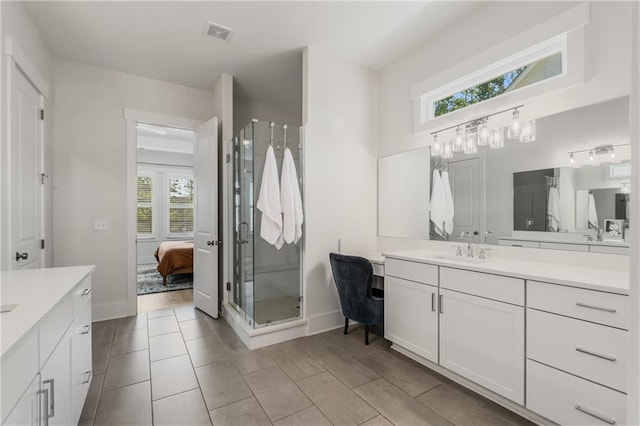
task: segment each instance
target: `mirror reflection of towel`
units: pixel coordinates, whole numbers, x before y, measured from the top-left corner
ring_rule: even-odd
[[[554,232],[559,232],[561,229],[561,215],[559,193],[555,187],[551,187],[549,191],[548,208],[547,212],[548,220],[548,230]]]
[[[598,219],[595,202],[594,196],[590,193],[588,197],[588,227],[591,229],[598,229]]]
[[[431,196],[430,211],[431,209],[431,220],[433,223],[435,232],[442,237],[444,235],[445,229],[444,223],[446,219],[446,212],[447,212],[444,186],[438,170],[434,170],[433,175],[433,184]]]

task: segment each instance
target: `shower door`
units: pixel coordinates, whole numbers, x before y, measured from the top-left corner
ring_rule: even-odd
[[[253,173],[253,158],[252,127],[250,124],[233,139],[233,212],[234,246],[234,261],[233,300],[235,304],[245,315],[245,319],[250,321],[253,316],[253,229],[253,191],[254,184]]]

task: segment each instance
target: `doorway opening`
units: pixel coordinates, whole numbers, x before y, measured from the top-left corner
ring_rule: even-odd
[[[139,298],[138,305],[144,304],[146,308],[161,307],[176,298],[185,303],[192,303],[193,275],[193,246],[195,215],[194,148],[194,132],[191,130],[137,122],[136,130],[136,293]],[[153,297],[143,297],[149,295],[158,295]],[[161,294],[175,292],[177,294]]]

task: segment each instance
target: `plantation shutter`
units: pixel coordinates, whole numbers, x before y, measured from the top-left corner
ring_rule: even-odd
[[[154,233],[153,213],[153,178],[150,176],[137,176],[137,232],[140,237],[153,237]]]
[[[169,227],[168,235],[189,235],[193,234],[194,209],[193,201],[194,197],[194,180],[190,177],[183,177],[169,176],[169,219],[168,223]]]

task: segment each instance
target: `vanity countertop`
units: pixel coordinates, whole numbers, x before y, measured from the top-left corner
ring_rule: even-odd
[[[588,245],[608,246],[621,247],[628,247],[630,246],[629,242],[621,241],[603,241],[571,240],[564,240],[560,239],[551,237],[546,238],[540,237],[514,236],[501,236],[496,239],[501,240],[528,241],[539,242],[565,244]],[[557,235],[562,235],[562,233],[554,233],[552,235],[555,237]]]
[[[481,263],[473,263],[455,259],[447,253],[447,258],[433,258],[437,256],[443,256],[442,252],[422,250],[412,250],[388,252],[382,253],[388,258],[412,261],[493,274],[583,288],[625,295],[629,295],[629,271],[568,265],[556,264],[537,261],[530,261],[519,259],[493,257]]]
[[[81,281],[95,270],[95,265],[82,266],[4,271],[0,272],[0,292],[2,305],[18,305],[9,312],[0,313],[1,349],[0,356],[4,355],[18,340],[34,326]]]

